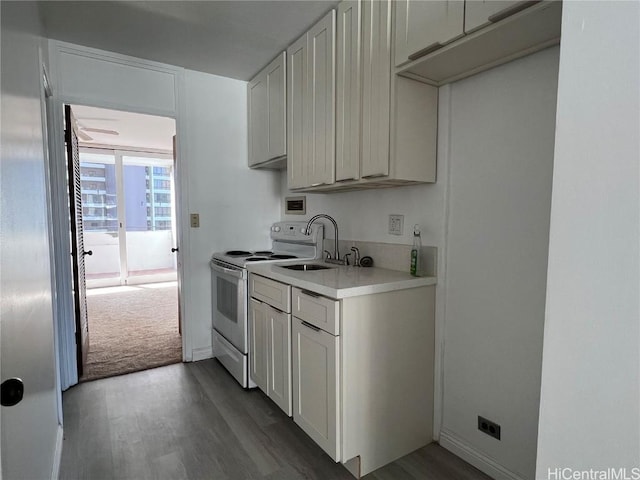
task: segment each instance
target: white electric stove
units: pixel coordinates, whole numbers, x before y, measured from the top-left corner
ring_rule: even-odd
[[[252,263],[276,262],[287,263],[320,258],[322,253],[323,225],[313,224],[309,235],[305,234],[306,222],[277,222],[272,225],[270,236],[272,240],[271,249],[259,251],[230,250],[213,254],[210,262],[211,272],[212,314],[212,334],[213,354],[244,388],[252,388],[256,386],[248,376],[248,356],[249,352],[248,331],[248,278],[246,265]]]

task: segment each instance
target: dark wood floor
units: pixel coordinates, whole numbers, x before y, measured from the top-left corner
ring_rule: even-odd
[[[341,465],[335,463],[262,393],[256,389],[244,391],[214,359],[194,363],[174,365],[81,384],[64,393],[64,439],[60,475],[60,479],[204,479],[227,480],[253,479],[276,480],[310,479],[325,480],[349,480],[353,478]],[[490,478],[433,443],[367,476],[366,480],[413,479],[446,480],[452,479],[471,480]]]

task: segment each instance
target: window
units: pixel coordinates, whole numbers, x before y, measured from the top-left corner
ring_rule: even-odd
[[[170,188],[170,180],[154,179],[154,189],[158,189],[169,190]]]
[[[170,194],[164,193],[155,193],[154,196],[155,202],[153,203],[170,203],[171,199],[170,198]]]

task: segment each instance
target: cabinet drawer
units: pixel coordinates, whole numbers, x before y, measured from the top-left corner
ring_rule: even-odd
[[[340,316],[339,301],[334,300],[294,287],[292,290],[292,314],[297,317],[333,335],[339,335],[339,320]]]
[[[250,296],[266,303],[277,309],[287,313],[291,313],[291,286],[263,277],[254,274],[250,274],[249,279],[249,292]]]

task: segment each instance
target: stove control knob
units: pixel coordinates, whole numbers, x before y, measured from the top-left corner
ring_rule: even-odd
[[[281,231],[281,227],[279,226],[276,226],[272,227],[272,230],[275,232],[279,232]]]

